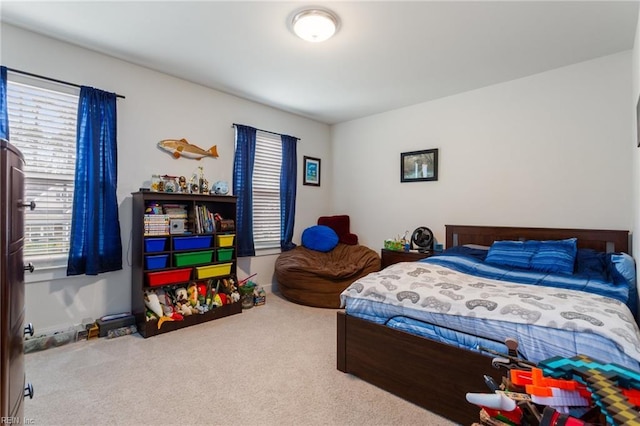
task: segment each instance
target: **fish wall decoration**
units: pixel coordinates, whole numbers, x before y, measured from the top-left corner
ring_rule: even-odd
[[[163,150],[171,154],[175,158],[184,157],[199,160],[206,156],[217,158],[218,156],[216,144],[207,150],[204,150],[196,145],[190,144],[185,138],[178,140],[168,139],[158,142],[158,147]]]

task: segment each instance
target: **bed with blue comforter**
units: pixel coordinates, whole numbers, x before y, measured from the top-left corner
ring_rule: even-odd
[[[464,371],[456,380],[466,380],[463,376],[487,374],[486,365],[471,352],[492,357],[490,351],[508,353],[504,341],[509,337],[517,340],[519,356],[534,363],[556,356],[570,357],[582,354],[605,363],[615,363],[640,372],[640,332],[637,325],[638,297],[634,259],[624,252],[628,250],[624,231],[612,231],[623,251],[603,251],[609,231],[565,230],[526,228],[460,227],[447,227],[448,246],[452,245],[449,236],[458,230],[496,235],[496,241],[473,244],[461,244],[417,262],[398,263],[364,277],[351,284],[340,296],[344,312],[338,315],[338,369],[349,372],[457,421],[469,420],[462,412],[469,408],[454,387],[445,391],[447,396],[436,401],[421,394],[439,392],[443,389],[428,383],[447,379],[447,375],[457,370]],[[412,364],[405,373],[376,373],[396,357]],[[432,361],[441,371],[432,371],[424,367]],[[548,235],[560,237],[553,240],[529,238]],[[508,240],[506,230],[522,236]],[[473,388],[465,381],[464,391],[483,391]],[[468,370],[465,364],[476,363],[480,366]],[[406,385],[415,387],[416,393],[404,390]],[[602,245],[596,245],[590,240],[602,238]],[[438,352],[447,353],[440,359],[434,359]],[[376,333],[390,335],[377,340]],[[382,328],[373,328],[366,324],[375,324]],[[388,328],[400,333],[389,334]],[[389,350],[392,354],[376,354]],[[411,340],[408,335],[421,338]],[[379,380],[378,375],[389,376]]]
[[[348,314],[445,343],[475,350],[486,348],[501,352],[506,352],[504,344],[506,338],[514,338],[519,342],[520,356],[535,363],[556,356],[571,356],[584,354],[604,362],[612,362],[640,371],[640,337],[633,313],[637,308],[635,281],[628,281],[616,267],[616,262],[633,261],[627,254],[598,254],[592,250],[581,250],[579,269],[571,275],[523,269],[485,262],[488,251],[461,246],[417,262],[396,264],[358,280],[342,293],[342,300]]]

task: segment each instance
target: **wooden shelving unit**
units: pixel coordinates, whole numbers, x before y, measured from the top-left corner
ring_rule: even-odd
[[[216,233],[215,228],[198,227],[196,223],[204,206],[208,212],[220,214],[223,218],[236,220],[237,197],[233,196],[148,192],[134,192],[133,197],[132,254],[132,312],[135,317],[138,331],[144,338],[194,325],[242,312],[241,301],[214,308],[208,312],[187,316],[181,321],[166,321],[158,329],[156,320],[146,321],[145,290],[155,288],[173,289],[177,287],[187,287],[190,282],[236,277],[237,263],[237,241],[234,230]],[[145,234],[145,214],[151,213],[152,207],[156,205],[156,212],[168,205],[184,206],[187,216],[183,233],[169,233],[170,226],[165,233]]]

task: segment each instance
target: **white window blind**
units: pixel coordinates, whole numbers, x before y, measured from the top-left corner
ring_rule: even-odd
[[[58,266],[66,265],[70,238],[76,155],[76,133],[78,98],[77,90],[72,89],[74,93],[66,93],[70,90],[60,91],[47,87],[14,81],[9,77],[7,88],[7,97],[9,120],[10,142],[20,150],[25,158],[25,198],[28,202],[35,201],[36,209],[32,211],[27,210],[25,217],[25,235],[24,256],[26,261],[36,261],[39,267]]]
[[[282,149],[281,136],[258,130],[256,136],[256,150],[253,177],[253,222],[254,244],[256,249],[265,248],[279,248],[281,231],[280,212],[280,177],[282,158]]]

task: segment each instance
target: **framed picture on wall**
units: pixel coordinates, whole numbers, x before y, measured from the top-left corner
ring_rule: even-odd
[[[401,178],[401,182],[438,181],[438,149],[430,149],[428,150],[416,151],[401,153],[400,166]]]
[[[320,186],[321,168],[321,159],[305,156],[304,157],[304,169],[303,184],[306,185],[316,186]]]

